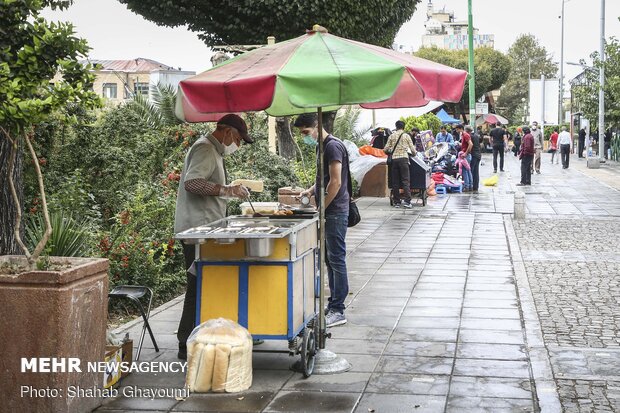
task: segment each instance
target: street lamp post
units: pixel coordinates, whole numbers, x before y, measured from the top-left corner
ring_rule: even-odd
[[[559,99],[558,122],[558,126],[562,124],[563,101],[563,76],[564,54],[564,19],[565,3],[571,0],[562,0],[561,23],[561,43],[560,70]]]
[[[470,125],[475,128],[475,120],[476,115],[475,110],[475,103],[476,99],[475,92],[475,80],[474,57],[473,32],[473,23],[472,4],[472,0],[468,0],[468,41],[469,73],[469,99]]]
[[[601,64],[599,70],[599,108],[598,121],[599,143],[599,158],[602,163],[604,159],[604,137],[605,133],[604,122],[604,95],[605,77],[604,73],[605,51],[605,0],[601,0],[600,36],[600,62]]]

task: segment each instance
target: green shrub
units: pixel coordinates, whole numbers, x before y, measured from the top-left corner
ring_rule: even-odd
[[[401,118],[402,121],[405,122],[405,131],[411,131],[412,128],[417,127],[420,131],[431,130],[434,136],[440,132],[440,128],[442,124],[439,118],[435,114],[431,113],[427,113],[419,117],[411,116],[405,118]]]
[[[109,232],[103,233],[98,244],[101,256],[110,259],[110,281],[112,286],[125,284],[136,285],[145,285],[152,288],[159,302],[169,300],[181,291],[185,283],[184,261],[181,247],[174,239],[173,227],[176,193],[169,191],[161,184],[154,185],[139,185],[134,195],[123,206],[123,210],[114,218],[115,222]]]
[[[83,257],[92,252],[91,245],[91,228],[89,223],[85,220],[78,221],[73,218],[71,214],[66,214],[59,211],[51,211],[49,215],[52,229],[52,233],[44,251],[45,255],[65,257]],[[45,224],[42,212],[37,214],[29,215],[25,225],[25,241],[31,252],[42,238],[45,232]]]

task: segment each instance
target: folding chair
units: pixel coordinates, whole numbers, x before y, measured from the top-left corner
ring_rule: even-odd
[[[148,287],[140,286],[120,285],[113,288],[108,295],[109,298],[124,299],[128,299],[135,303],[144,321],[143,327],[136,354],[135,360],[138,360],[139,358],[145,335],[147,328],[156,352],[160,352],[148,320],[150,315],[151,306],[153,294],[152,290]],[[139,299],[143,297],[148,294],[148,305],[146,313]]]

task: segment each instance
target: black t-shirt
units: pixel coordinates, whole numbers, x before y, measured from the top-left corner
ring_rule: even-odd
[[[506,133],[503,128],[500,128],[496,127],[490,131],[490,135],[493,139],[493,146],[504,146],[504,136]]]
[[[342,164],[341,173],[341,186],[338,193],[326,210],[326,214],[348,214],[349,208],[350,196],[348,192],[348,181],[349,177],[348,160],[348,155],[345,146],[339,139],[329,135],[324,142],[324,190],[326,191],[327,185],[329,181],[329,165],[331,161],[338,161]],[[315,183],[317,203],[320,198],[318,192],[319,182],[319,160],[317,156],[317,173]]]
[[[473,144],[471,152],[472,157],[474,157],[478,159],[481,158],[480,136],[476,133],[471,132],[473,133],[470,134],[472,143]]]

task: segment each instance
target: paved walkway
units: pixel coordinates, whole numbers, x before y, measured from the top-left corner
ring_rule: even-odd
[[[359,201],[364,221],[347,233],[350,286],[346,325],[334,328],[326,347],[346,358],[354,367],[345,374],[304,378],[288,369],[294,359],[285,354],[254,354],[254,384],[248,391],[237,394],[194,394],[185,400],[124,398],[108,399],[98,411],[347,412],[561,412],[620,411],[620,288],[618,278],[620,259],[614,244],[620,232],[620,193],[604,183],[620,182],[619,167],[607,165],[599,171],[588,170],[577,159],[569,170],[543,162],[542,174],[534,176],[533,185],[525,189],[528,217],[523,221],[512,221],[514,184],[518,182],[519,163],[509,155],[497,188],[482,188],[480,194],[454,194],[431,198],[427,207],[404,211],[389,208],[387,199],[366,198]],[[154,353],[147,337],[141,360],[176,360],[175,332],[183,303],[180,297],[163,306],[151,318],[162,352]],[[123,386],[168,388],[181,387],[185,378],[180,374],[132,374],[122,381]],[[481,173],[483,178],[491,175],[490,157],[485,155]],[[138,338],[139,324],[131,323],[120,328]],[[286,342],[266,342],[262,348],[286,349]]]

